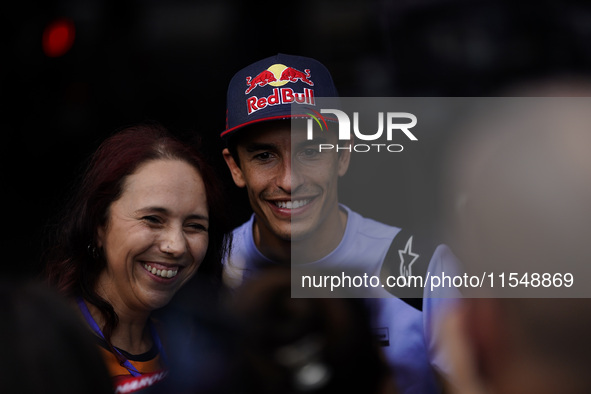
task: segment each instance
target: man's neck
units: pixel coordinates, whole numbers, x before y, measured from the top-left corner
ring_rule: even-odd
[[[274,262],[287,265],[291,263],[291,241],[280,238],[274,235],[257,221],[255,216],[254,224],[252,229],[254,242],[258,250],[267,258]]]
[[[342,240],[347,226],[348,215],[346,211],[337,205],[335,210],[324,223],[311,234],[304,238],[296,240],[283,239],[276,236],[258,223],[255,218],[253,229],[253,237],[255,244],[260,252],[269,259],[279,264],[304,263],[318,261],[335,250]]]

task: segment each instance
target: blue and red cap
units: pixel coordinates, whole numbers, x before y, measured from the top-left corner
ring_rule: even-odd
[[[312,110],[316,105],[315,97],[339,97],[328,69],[324,65],[312,58],[280,54],[255,62],[236,73],[230,82],[227,93],[226,130],[221,133],[221,137],[227,137],[246,126],[266,121],[299,117],[309,117],[303,113]],[[302,109],[302,115],[298,115],[299,111],[292,111],[292,104],[301,105]]]

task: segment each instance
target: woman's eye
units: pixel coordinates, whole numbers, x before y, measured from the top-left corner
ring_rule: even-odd
[[[154,224],[160,224],[161,222],[161,221],[158,217],[154,216],[145,216],[141,219],[149,223]]]
[[[191,223],[193,224],[189,224],[186,226],[195,231],[207,231],[207,227],[202,224],[198,223]]]

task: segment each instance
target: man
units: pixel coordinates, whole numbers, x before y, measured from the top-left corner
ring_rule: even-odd
[[[338,202],[338,179],[347,172],[351,155],[349,150],[318,151],[318,141],[337,145],[336,132],[316,133],[319,139],[307,140],[306,121],[297,109],[314,108],[316,97],[338,97],[330,73],[322,64],[311,58],[278,54],[245,67],[233,77],[228,87],[226,129],[221,135],[228,143],[223,155],[237,186],[246,188],[253,214],[249,221],[234,230],[233,252],[225,264],[225,276],[228,284],[236,286],[254,276],[266,267],[292,264],[311,268],[362,271],[372,275],[384,274],[389,249],[397,259],[400,251],[414,252],[404,248],[410,238],[399,229],[364,217]],[[418,309],[384,291],[390,297],[370,299],[367,303],[372,314],[372,323],[393,373],[399,390],[403,393],[431,393],[439,391],[433,368],[444,369],[440,355],[432,354],[435,341],[432,335],[434,302],[426,298]],[[416,253],[430,270],[455,258],[445,246],[441,245],[432,253]],[[292,115],[292,103],[296,109]]]

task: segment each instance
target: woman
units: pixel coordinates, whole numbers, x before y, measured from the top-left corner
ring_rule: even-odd
[[[75,299],[82,314],[98,338],[111,374],[117,386],[126,384],[143,386],[159,381],[166,375],[164,349],[150,318],[153,311],[168,304],[175,293],[196,274],[218,281],[221,275],[221,261],[228,244],[226,221],[223,217],[222,195],[215,177],[198,152],[173,137],[162,126],[155,124],[141,124],[120,131],[106,140],[93,155],[77,192],[66,208],[59,235],[50,252],[46,269],[47,279],[63,293]]]

